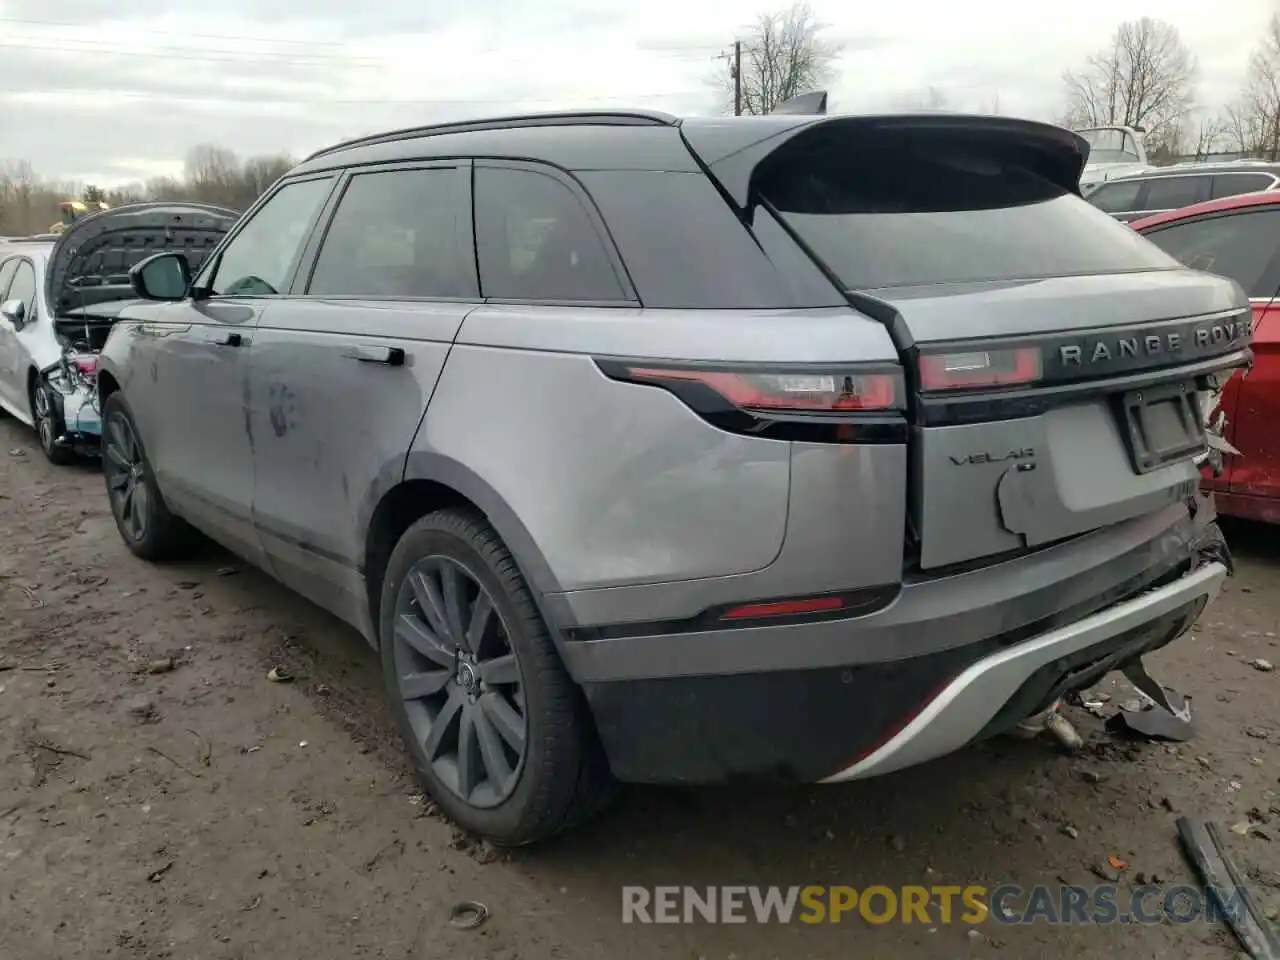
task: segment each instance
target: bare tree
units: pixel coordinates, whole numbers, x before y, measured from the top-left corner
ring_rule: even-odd
[[[761,14],[743,41],[741,86],[743,112],[749,114],[766,114],[784,101],[820,87],[833,73],[834,62],[841,50],[840,45],[821,36],[824,27],[807,4],[802,0],[783,11]],[[732,105],[734,81],[731,63],[728,75],[718,79],[717,84],[726,95],[728,104]]]
[[[0,234],[28,234],[44,231],[60,219],[60,205],[63,200],[79,197],[89,201],[105,200],[112,207],[141,200],[204,200],[243,210],[293,166],[294,161],[286,155],[253,157],[241,164],[233,151],[213,145],[201,145],[188,153],[185,178],[155,177],[144,183],[127,184],[107,189],[93,185],[43,180],[26,160],[0,160]]]
[[[1272,14],[1264,36],[1250,57],[1243,91],[1240,100],[1228,110],[1228,124],[1234,147],[1242,152],[1274,160],[1280,157],[1280,14]]]
[[[1000,93],[997,89],[990,97],[983,101],[980,107],[980,112],[989,115],[996,116],[1002,114]]]
[[[1200,160],[1207,159],[1220,146],[1227,129],[1226,123],[1222,117],[1202,116],[1198,120],[1192,130],[1194,137],[1193,144],[1188,137],[1188,145],[1193,149],[1195,159]]]
[[[1119,125],[1146,129],[1149,152],[1175,149],[1181,125],[1193,105],[1197,65],[1193,54],[1174,26],[1166,22],[1146,17],[1119,25],[1108,46],[1091,56],[1082,70],[1065,72],[1063,78],[1067,99],[1064,123],[1072,127]]]

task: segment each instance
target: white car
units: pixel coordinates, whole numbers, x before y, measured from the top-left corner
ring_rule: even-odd
[[[97,359],[91,350],[58,333],[46,294],[45,272],[55,243],[44,240],[19,240],[0,243],[0,408],[36,430],[42,451],[53,463],[66,464],[80,455],[97,453],[101,429],[94,388]]]
[[[60,233],[0,242],[0,407],[36,430],[43,452],[53,463],[68,463],[80,455],[99,455],[101,447],[101,426],[96,387],[98,355],[121,308],[136,298],[130,276],[133,266],[156,253],[179,249],[196,265],[238,218],[237,212],[206,204],[181,202],[149,202],[127,205],[76,219]]]

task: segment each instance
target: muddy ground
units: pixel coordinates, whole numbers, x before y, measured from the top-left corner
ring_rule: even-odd
[[[53,468],[12,420],[0,423],[0,719],[0,958],[16,960],[55,958],[524,958],[895,958],[1125,956],[1231,959],[1240,948],[1223,929],[1201,924],[1062,928],[984,925],[979,937],[960,925],[869,925],[856,917],[837,926],[624,926],[620,921],[622,884],[734,884],[1091,883],[1110,854],[1128,861],[1121,887],[1155,874],[1168,884],[1192,880],[1175,844],[1175,813],[1200,813],[1230,826],[1255,808],[1272,823],[1230,841],[1264,897],[1280,903],[1280,698],[1280,673],[1253,669],[1253,657],[1280,661],[1280,536],[1261,527],[1228,529],[1241,569],[1195,633],[1158,658],[1159,676],[1194,697],[1200,736],[1184,747],[1112,748],[1099,720],[1076,708],[1071,714],[1092,743],[1082,756],[1066,757],[1045,742],[1001,741],[886,779],[838,787],[699,790],[628,789],[604,817],[571,838],[488,862],[424,804],[392,732],[374,656],[355,633],[214,547],[188,565],[156,569],[129,556],[112,526],[97,467]],[[478,931],[448,927],[450,907],[463,898],[484,902],[492,916]],[[270,683],[266,673],[278,664],[293,672],[293,684]]]

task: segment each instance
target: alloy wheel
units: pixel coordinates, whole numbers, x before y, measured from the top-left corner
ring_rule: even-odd
[[[150,497],[150,486],[142,452],[132,425],[125,417],[117,415],[111,417],[104,432],[104,465],[109,493],[113,509],[128,537],[134,541],[141,541],[147,533],[147,520]]]
[[[413,733],[436,777],[463,800],[476,808],[492,808],[509,798],[517,783],[525,761],[528,729],[522,677],[504,620],[486,586],[460,562],[444,556],[430,556],[415,563],[401,584],[395,605],[393,639],[396,682]]]
[[[55,439],[49,398],[44,385],[35,387],[33,401],[36,427],[40,442],[45,451],[53,450]]]

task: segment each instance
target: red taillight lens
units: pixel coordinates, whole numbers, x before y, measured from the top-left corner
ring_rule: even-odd
[[[634,366],[622,364],[617,369],[629,380],[669,386],[683,382],[702,384],[742,410],[763,412],[827,413],[891,411],[901,408],[904,394],[900,373],[892,372],[823,371],[819,372],[746,372],[711,369]]]
[[[1037,382],[1042,376],[1041,354],[1038,348],[1015,348],[998,350],[977,350],[920,356],[918,365],[921,388],[926,391],[944,391],[1007,386]]]
[[[77,356],[72,359],[72,362],[81,375],[90,378],[96,376],[98,364],[98,358],[95,356]]]

